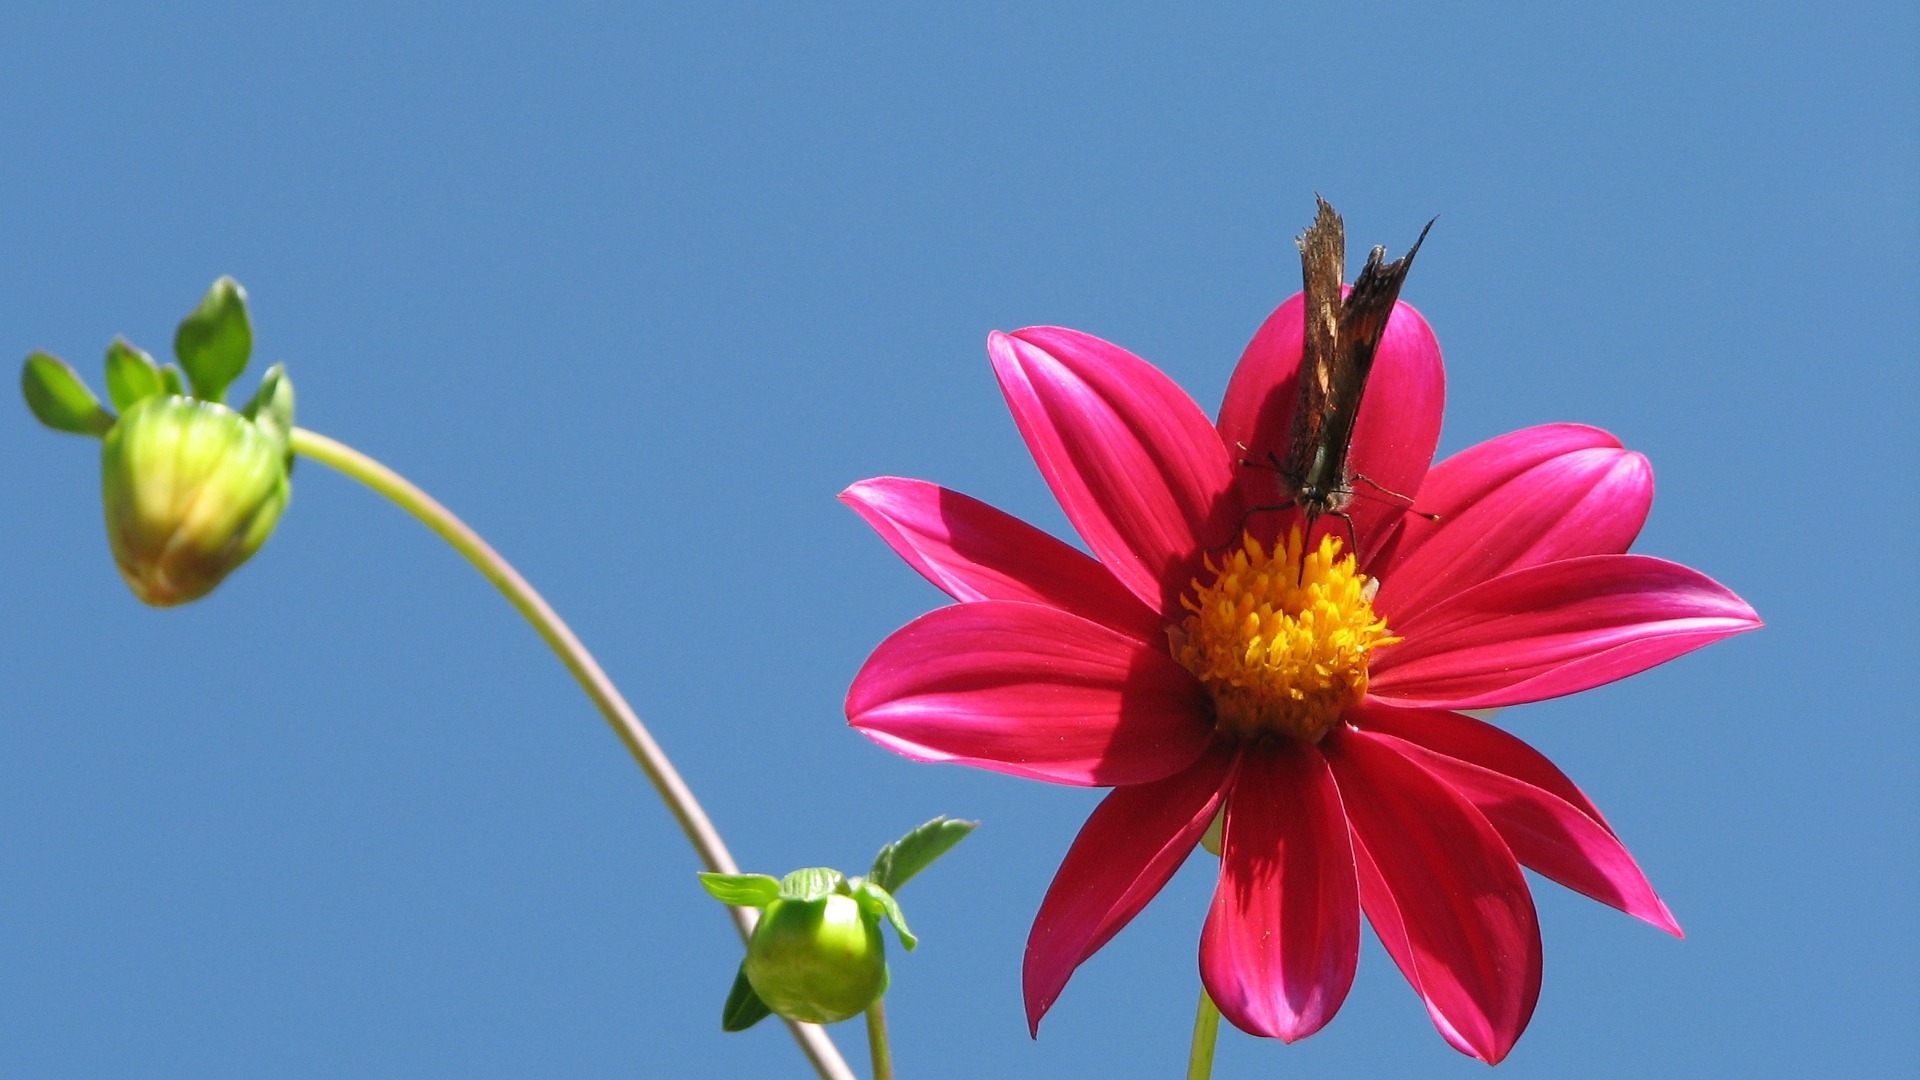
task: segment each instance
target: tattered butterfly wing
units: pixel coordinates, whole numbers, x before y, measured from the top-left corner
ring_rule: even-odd
[[[1306,497],[1325,477],[1325,425],[1337,405],[1339,385],[1341,298],[1344,270],[1344,226],[1341,218],[1325,200],[1319,198],[1316,221],[1297,241],[1301,253],[1305,307],[1303,353],[1298,383],[1298,396],[1291,426],[1286,456],[1282,461],[1282,478],[1296,504],[1306,506],[1310,500]]]
[[[1384,262],[1385,248],[1375,247],[1352,290],[1343,298],[1344,225],[1325,199],[1319,199],[1315,223],[1297,240],[1302,256],[1305,314],[1302,366],[1286,456],[1280,463],[1281,480],[1293,505],[1302,509],[1309,534],[1316,518],[1325,515],[1341,515],[1354,496],[1349,458],[1355,426],[1375,356],[1411,264],[1432,225],[1430,221],[1407,254],[1390,263]]]

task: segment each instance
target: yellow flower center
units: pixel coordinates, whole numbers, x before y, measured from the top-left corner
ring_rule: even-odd
[[[1173,656],[1204,683],[1214,700],[1217,730],[1231,738],[1250,741],[1280,735],[1317,743],[1339,720],[1345,709],[1366,696],[1369,652],[1397,641],[1370,606],[1379,584],[1358,571],[1352,554],[1340,555],[1341,541],[1331,534],[1323,537],[1317,550],[1304,554],[1298,528],[1270,553],[1250,535],[1217,565],[1211,555],[1205,561],[1212,583],[1192,582],[1193,596],[1181,598],[1190,615],[1168,632]]]

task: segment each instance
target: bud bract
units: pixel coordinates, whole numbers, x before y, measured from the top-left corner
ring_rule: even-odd
[[[140,601],[156,606],[173,606],[203,597],[255,552],[271,533],[290,495],[287,446],[284,434],[217,403],[170,395],[145,396],[125,411],[103,438],[102,491],[109,542],[120,573]]]
[[[777,1015],[806,1022],[825,1024],[842,1021],[865,1011],[887,989],[888,975],[878,918],[868,916],[852,896],[837,894],[811,899],[777,899],[769,905],[749,944],[743,971],[757,994]]]

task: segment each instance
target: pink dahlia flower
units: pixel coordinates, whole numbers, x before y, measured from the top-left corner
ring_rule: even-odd
[[[1220,876],[1200,941],[1200,978],[1223,1015],[1246,1032],[1290,1041],[1318,1031],[1342,1005],[1355,973],[1362,912],[1451,1045],[1489,1063],[1502,1059],[1527,1024],[1540,990],[1542,944],[1523,866],[1677,935],[1679,927],[1597,808],[1541,753],[1464,712],[1566,695],[1628,676],[1761,622],[1737,595],[1685,566],[1626,552],[1650,509],[1652,481],[1647,461],[1596,428],[1551,424],[1496,438],[1429,468],[1441,425],[1444,380],[1439,346],[1418,312],[1399,304],[1378,354],[1352,446],[1351,466],[1381,488],[1409,494],[1436,522],[1362,493],[1347,523],[1326,518],[1303,544],[1297,511],[1283,510],[1273,470],[1241,463],[1286,446],[1302,349],[1302,300],[1296,295],[1265,321],[1234,372],[1217,424],[1158,369],[1113,344],[1061,327],[992,334],[988,352],[1015,419],[1047,482],[1094,557],[969,497],[920,481],[886,477],[860,482],[841,495],[905,560],[960,603],[922,615],[880,644],[853,682],[846,705],[851,724],[879,743],[916,760],[957,762],[1058,783],[1113,787],[1069,849],[1034,921],[1023,966],[1027,1014],[1033,1029],[1077,968],[1143,909],[1220,818]]]

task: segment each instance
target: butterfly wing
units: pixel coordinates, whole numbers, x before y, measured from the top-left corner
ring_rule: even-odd
[[[1281,464],[1281,478],[1296,505],[1314,502],[1311,492],[1327,490],[1340,476],[1328,470],[1325,427],[1341,391],[1340,332],[1343,314],[1341,295],[1344,271],[1344,226],[1341,218],[1325,200],[1317,197],[1318,211],[1314,224],[1297,239],[1302,258],[1305,316],[1303,354],[1298,383],[1298,397],[1292,419],[1287,453]]]
[[[1347,461],[1357,417],[1377,351],[1411,265],[1432,224],[1431,220],[1406,255],[1389,263],[1384,262],[1385,248],[1375,247],[1339,310],[1333,390],[1326,395],[1320,436],[1330,452],[1329,468],[1338,489],[1346,490],[1351,478]]]

